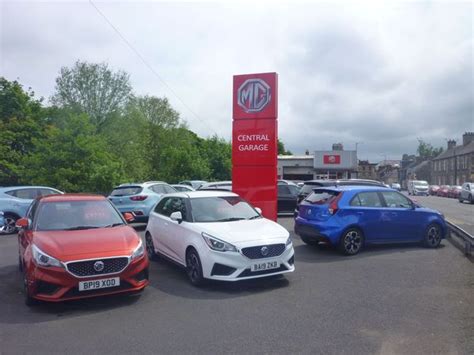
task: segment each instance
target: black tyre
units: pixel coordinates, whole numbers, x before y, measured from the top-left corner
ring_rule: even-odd
[[[342,235],[340,239],[339,250],[345,255],[354,255],[358,253],[362,248],[364,243],[364,239],[363,234],[361,230],[357,228],[348,228]]]
[[[427,228],[425,233],[424,240],[424,245],[429,248],[437,248],[440,244],[442,237],[442,232],[441,227],[437,224],[430,224]]]
[[[19,217],[13,214],[9,213],[5,213],[4,217],[4,221],[3,225],[0,225],[0,234],[12,234],[17,232],[16,223]]]
[[[206,282],[203,276],[202,267],[198,253],[195,249],[190,249],[186,255],[186,271],[189,279],[191,283],[195,286],[201,286]]]
[[[474,200],[472,195],[469,195],[468,198],[469,203],[472,204],[474,203]]]
[[[157,253],[156,253],[153,241],[151,234],[147,232],[145,236],[145,239],[146,249],[149,260],[155,261],[159,259]]]
[[[316,246],[320,243],[319,242],[312,239],[306,236],[301,235],[301,237],[300,235],[302,241],[306,244],[312,246]]]

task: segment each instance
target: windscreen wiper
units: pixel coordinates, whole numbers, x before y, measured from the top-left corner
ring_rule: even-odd
[[[256,218],[260,218],[263,216],[257,215],[254,216],[249,218],[249,220],[258,219]]]
[[[63,229],[66,230],[70,231],[75,230],[82,230],[93,229],[102,228],[98,226],[75,226],[77,227],[74,227]]]
[[[221,220],[216,220],[216,222],[220,222],[235,221],[244,220],[247,218],[239,217],[229,217],[231,218],[219,219]]]
[[[107,225],[102,228],[110,228],[118,226],[121,226],[125,224],[123,223],[116,223],[108,225]]]

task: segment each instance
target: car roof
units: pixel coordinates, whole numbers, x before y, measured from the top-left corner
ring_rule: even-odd
[[[347,191],[383,191],[381,192],[390,191],[396,191],[396,190],[382,186],[375,186],[355,185],[342,185],[338,186],[323,186],[316,188],[313,189],[313,191],[317,190],[321,190],[340,191],[338,192]]]
[[[196,191],[191,191],[181,192],[166,194],[166,197],[171,197],[192,198],[213,197],[234,197],[239,195],[229,191],[215,190],[198,190]]]
[[[11,186],[9,187],[0,187],[0,191],[10,191],[22,189],[33,188],[40,188],[51,189],[59,191],[61,191],[57,189],[52,187],[44,186]]]
[[[89,194],[74,193],[70,193],[66,194],[57,194],[44,196],[37,198],[43,202],[63,202],[84,201],[97,201],[106,200],[106,197],[102,196],[103,195]]]
[[[310,180],[303,182],[306,184],[312,185],[313,184],[334,185],[338,183],[346,183],[350,182],[359,183],[364,183],[383,186],[383,183],[380,182],[375,180],[363,179],[321,179],[319,180]]]

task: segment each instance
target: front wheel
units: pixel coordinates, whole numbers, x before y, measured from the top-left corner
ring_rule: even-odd
[[[187,252],[186,259],[186,271],[189,279],[191,283],[195,286],[202,286],[205,280],[203,276],[202,267],[198,253],[195,249],[191,249]]]
[[[147,232],[145,236],[146,249],[149,260],[155,261],[158,260],[158,256],[156,253],[153,241],[151,234]]]
[[[339,247],[340,251],[345,255],[354,255],[358,253],[363,247],[364,239],[362,232],[357,228],[350,228],[344,232],[340,240]]]
[[[426,231],[424,239],[424,245],[429,248],[436,248],[440,245],[442,234],[441,227],[437,224],[432,224],[430,225],[429,225]]]

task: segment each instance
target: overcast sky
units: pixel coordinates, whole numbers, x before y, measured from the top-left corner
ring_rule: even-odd
[[[333,142],[342,142],[346,149],[353,149],[358,141],[359,158],[372,160],[399,159],[403,153],[415,153],[418,137],[437,146],[446,146],[446,138],[455,138],[460,144],[462,132],[474,131],[473,18],[473,2],[350,2],[278,2],[274,1],[176,2],[127,2],[97,1],[93,2],[164,81],[166,85],[144,64],[88,1],[25,2],[0,0],[0,74],[10,80],[18,79],[24,86],[33,88],[37,95],[49,98],[54,91],[55,79],[62,66],[72,66],[77,59],[93,62],[108,62],[113,69],[122,69],[130,73],[135,93],[168,97],[192,130],[204,137],[215,134],[231,140],[232,75],[259,72],[277,72],[279,76],[279,136],[292,153],[330,149]]]

